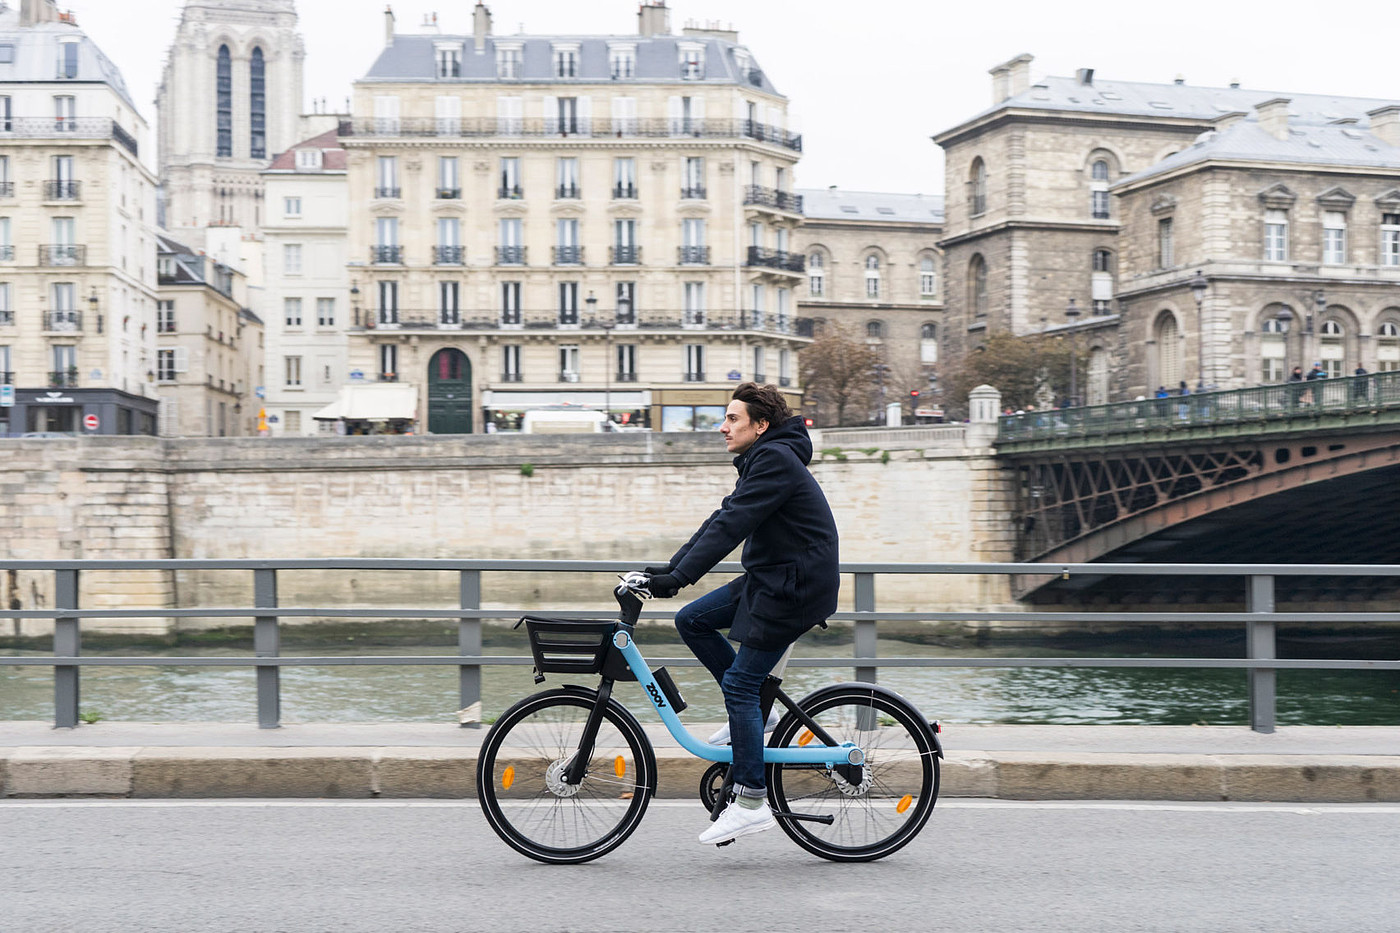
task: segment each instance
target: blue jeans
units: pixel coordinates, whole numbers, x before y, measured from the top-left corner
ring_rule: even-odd
[[[764,723],[760,708],[760,689],[765,679],[781,658],[786,649],[762,650],[742,645],[737,651],[719,631],[731,627],[743,585],[742,577],[684,606],[676,615],[675,623],[681,638],[715,678],[722,690],[729,719],[733,757],[731,775],[737,794],[753,797],[765,797],[766,783],[763,759]]]

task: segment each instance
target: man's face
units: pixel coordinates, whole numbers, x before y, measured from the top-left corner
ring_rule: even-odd
[[[730,453],[738,455],[748,450],[768,426],[766,421],[755,422],[750,419],[746,402],[738,400],[732,400],[727,407],[725,419],[720,428],[720,432],[725,436],[727,449]]]

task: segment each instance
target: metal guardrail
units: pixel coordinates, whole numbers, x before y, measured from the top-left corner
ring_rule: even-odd
[[[1205,426],[1240,425],[1310,419],[1325,416],[1400,409],[1400,371],[1281,384],[1076,408],[1025,412],[999,417],[997,445],[1017,442],[1092,437],[1121,434],[1168,431]]]
[[[0,610],[0,619],[53,618],[53,657],[0,656],[0,665],[53,666],[56,727],[75,727],[79,719],[80,669],[85,666],[254,666],[259,727],[280,726],[280,668],[288,666],[403,665],[451,665],[459,668],[460,703],[464,710],[480,702],[482,665],[531,665],[531,657],[482,655],[482,619],[518,619],[522,609],[482,609],[481,573],[488,571],[547,573],[612,573],[637,569],[642,561],[381,559],[175,560],[0,561],[0,569],[55,573],[55,609]],[[1233,668],[1247,671],[1250,725],[1257,732],[1275,731],[1277,669],[1356,669],[1400,671],[1400,660],[1328,659],[1282,660],[1276,655],[1276,622],[1400,622],[1400,612],[1276,612],[1273,580],[1278,576],[1343,576],[1400,577],[1400,565],[1208,564],[842,563],[840,572],[854,576],[853,611],[834,612],[830,619],[855,623],[852,659],[796,658],[789,663],[799,667],[853,667],[856,680],[875,682],[878,667],[1023,668],[1027,667],[1168,668]],[[875,580],[879,574],[1171,576],[1204,575],[1243,577],[1246,612],[881,612],[876,607]],[[1245,658],[878,658],[875,650],[878,621],[955,621],[1076,622],[1088,616],[1096,623],[1232,623],[1245,626]],[[280,619],[297,617],[356,619],[458,619],[458,656],[280,657]],[[277,573],[283,570],[354,570],[451,571],[459,573],[459,607],[450,609],[402,607],[283,607],[278,602]],[[80,624],[84,618],[253,618],[252,657],[82,657]],[[80,573],[98,571],[227,570],[253,573],[253,607],[193,607],[81,608]],[[557,618],[597,618],[601,610],[547,610]],[[714,568],[722,574],[742,571],[739,563],[725,561]],[[645,611],[642,619],[670,619],[673,611]],[[653,658],[653,662],[681,665],[696,663],[693,659]]]

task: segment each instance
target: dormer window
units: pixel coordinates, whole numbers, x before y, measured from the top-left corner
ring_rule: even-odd
[[[441,78],[456,78],[461,76],[460,52],[460,46],[454,43],[449,44],[439,43],[436,47],[436,77]]]
[[[296,166],[299,169],[318,170],[323,166],[322,155],[322,150],[318,149],[300,149],[296,151]]]
[[[634,78],[636,69],[636,48],[634,44],[613,44],[609,43],[610,75],[613,80]]]
[[[699,80],[704,78],[704,45],[697,43],[679,43],[679,52],[681,76],[683,80]]]
[[[496,47],[497,78],[521,78],[522,50],[520,44],[505,44],[498,41]]]
[[[78,68],[79,38],[60,38],[58,49],[58,55],[56,73],[57,79],[76,79],[78,75]]]
[[[574,78],[579,76],[579,46],[576,42],[567,44],[554,44],[553,49],[553,60],[554,66],[553,73],[556,78]]]

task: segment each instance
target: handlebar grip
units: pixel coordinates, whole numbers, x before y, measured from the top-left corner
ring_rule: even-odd
[[[638,621],[642,607],[642,599],[629,590],[626,585],[620,584],[615,588],[614,593],[621,610],[620,621],[627,626],[635,626]]]

